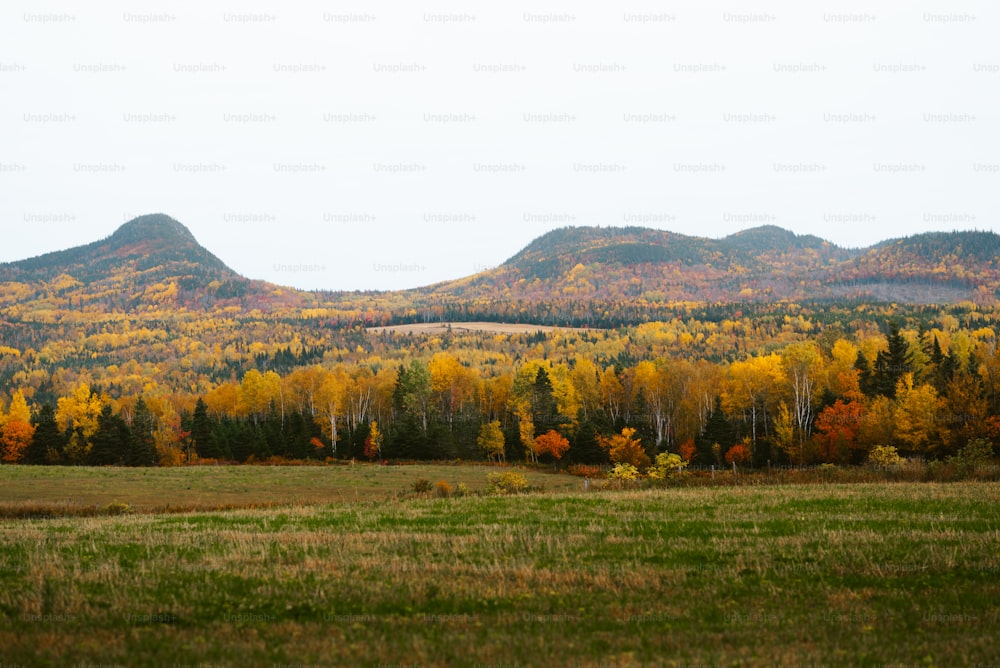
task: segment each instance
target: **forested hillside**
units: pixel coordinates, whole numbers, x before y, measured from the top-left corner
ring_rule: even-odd
[[[160,215],[133,220],[103,242],[0,267],[0,449],[5,462],[163,464],[203,459],[327,458],[498,458],[597,463],[625,457],[639,466],[663,451],[700,463],[863,462],[875,446],[891,446],[910,456],[945,458],[970,441],[997,437],[1000,426],[996,235],[976,232],[924,235],[853,252],[769,226],[714,241],[643,229],[570,228],[546,234],[495,271],[446,284],[399,293],[306,293],[239,277],[201,246],[182,224]],[[427,334],[370,331],[373,324],[473,320],[583,326],[549,333],[441,331]],[[932,306],[833,296],[866,286],[907,294],[967,296],[963,301]],[[764,299],[798,290],[810,299]],[[671,299],[675,287],[693,298]]]

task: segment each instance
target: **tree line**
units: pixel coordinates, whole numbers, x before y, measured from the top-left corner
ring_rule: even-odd
[[[55,402],[32,402],[30,387],[15,389],[0,416],[0,448],[3,461],[39,464],[168,465],[201,459],[243,462],[278,457],[289,459],[482,459],[599,464],[621,459],[640,465],[667,451],[693,463],[762,466],[770,462],[860,464],[876,446],[893,446],[902,453],[930,458],[947,458],[969,441],[1000,436],[1000,358],[993,329],[902,330],[892,325],[884,335],[833,336],[826,333],[723,363],[665,355],[638,360],[622,354],[604,365],[582,354],[558,360],[530,356],[510,368],[498,368],[490,359],[444,351],[396,365],[324,362],[296,366],[283,373],[255,368],[198,394],[178,390],[114,395],[82,381]],[[300,358],[288,351],[283,357],[285,370]]]

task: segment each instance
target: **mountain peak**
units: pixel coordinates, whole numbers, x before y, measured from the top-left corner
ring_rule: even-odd
[[[110,241],[117,245],[157,239],[171,242],[198,243],[194,236],[186,226],[171,217],[164,214],[150,214],[137,217],[120,226],[110,237]]]
[[[196,292],[213,281],[245,281],[213,254],[200,245],[189,229],[176,220],[164,214],[138,216],[120,226],[112,235],[96,242],[16,262],[0,265],[0,282],[47,283],[66,275],[86,288],[74,297],[86,300],[91,293],[115,294],[123,306],[138,305],[150,285],[175,283],[185,289]]]

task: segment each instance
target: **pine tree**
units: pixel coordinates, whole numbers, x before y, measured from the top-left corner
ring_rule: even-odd
[[[156,423],[155,417],[149,410],[143,398],[141,396],[136,402],[132,424],[130,448],[127,464],[131,466],[153,466],[157,464],[157,456],[155,447],[154,434]]]
[[[534,426],[534,437],[546,433],[550,430],[559,430],[563,425],[563,421],[558,411],[558,405],[554,395],[553,387],[547,371],[544,367],[539,367],[531,391],[531,407]]]
[[[105,405],[98,417],[98,427],[91,439],[92,446],[88,456],[88,463],[95,466],[114,465],[121,465],[128,461],[131,439],[131,433],[125,421],[119,416],[113,414],[110,405]]]
[[[870,397],[878,394],[870,364],[864,354],[859,350],[853,367],[859,372],[859,388],[863,394]]]
[[[51,404],[46,403],[42,405],[32,420],[35,427],[35,432],[32,440],[25,452],[25,462],[29,464],[38,464],[55,463],[61,461],[65,440],[63,435],[59,430],[56,418],[55,410]]]
[[[197,455],[202,458],[213,458],[217,457],[218,449],[212,434],[212,424],[207,411],[207,407],[202,398],[199,398],[196,404],[192,419],[191,438],[194,444]]]

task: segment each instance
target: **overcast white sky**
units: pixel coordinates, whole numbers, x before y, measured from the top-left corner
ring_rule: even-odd
[[[1000,7],[996,0],[768,2],[663,1],[589,2],[321,2],[76,2],[4,0],[0,16],[0,261],[15,260],[100,239],[137,214],[164,212],[183,222],[206,247],[243,275],[308,289],[405,288],[463,276],[503,262],[535,237],[563,225],[641,225],[714,238],[760,224],[774,224],[852,247],[926,230],[997,229],[1000,185]]]

